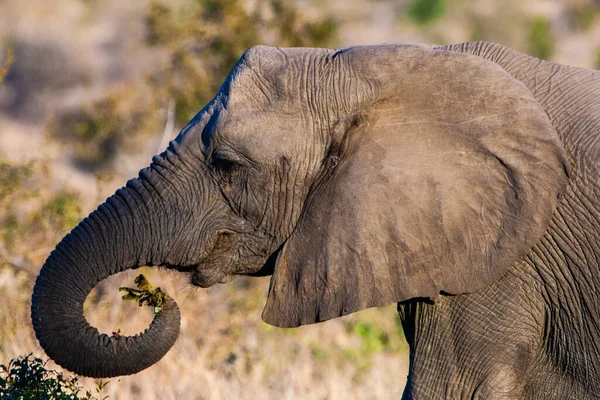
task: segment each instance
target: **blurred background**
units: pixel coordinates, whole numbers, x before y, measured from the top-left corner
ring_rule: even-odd
[[[342,47],[383,42],[417,42],[443,44],[472,40],[492,40],[544,59],[589,68],[600,68],[600,1],[584,0],[195,0],[52,0],[0,0],[0,257],[0,365],[24,353],[46,357],[37,344],[29,320],[30,297],[36,274],[53,247],[78,221],[150,162],[151,156],[162,151],[182,126],[213,97],[226,75],[246,48],[255,45]],[[193,288],[178,274],[145,269],[150,280],[175,297],[183,311],[182,332],[177,344],[160,363],[134,376],[112,379],[104,391],[112,399],[399,399],[407,372],[407,349],[394,305],[299,329],[277,329],[264,324],[259,317],[266,298],[269,278],[242,279],[205,290]],[[152,312],[122,301],[118,286],[131,286],[138,271],[119,275],[100,284],[87,299],[84,309],[90,322],[104,332],[137,333],[149,324]],[[83,379],[86,388],[94,388],[94,381]]]

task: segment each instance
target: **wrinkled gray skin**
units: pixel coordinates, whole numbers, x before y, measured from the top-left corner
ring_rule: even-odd
[[[395,45],[357,47],[343,50],[252,48],[244,54],[212,102],[199,112],[164,153],[74,229],[49,256],[37,280],[32,301],[32,320],[38,339],[50,357],[64,367],[86,376],[103,377],[135,373],[157,362],[173,344],[179,332],[179,310],[172,299],[144,333],[135,337],[108,337],[89,325],[82,314],[84,298],[99,281],[122,270],[143,265],[167,266],[189,274],[192,283],[204,288],[243,275],[273,275],[263,319],[277,326],[297,326],[330,319],[366,308],[396,302],[410,346],[410,371],[404,398],[587,399],[600,394],[600,278],[598,257],[600,212],[598,180],[600,109],[600,73],[541,61],[492,43],[469,43],[446,47]]]

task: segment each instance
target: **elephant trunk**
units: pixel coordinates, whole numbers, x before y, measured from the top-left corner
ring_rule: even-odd
[[[45,262],[37,279],[32,298],[31,314],[36,336],[49,357],[62,367],[81,375],[100,378],[132,374],[147,368],[161,359],[173,345],[178,337],[180,325],[180,311],[174,300],[168,297],[162,309],[154,318],[149,328],[142,333],[134,336],[109,336],[90,326],[83,314],[83,305],[87,296],[97,283],[111,275],[127,269],[147,265],[159,265],[168,262],[167,255],[177,250],[173,245],[180,246],[174,238],[184,229],[191,218],[184,211],[188,206],[182,204],[183,195],[167,188],[173,186],[173,177],[163,165],[172,164],[167,153],[160,157],[156,157],[151,167],[141,172],[139,178],[131,180],[126,187],[120,189],[61,241]]]

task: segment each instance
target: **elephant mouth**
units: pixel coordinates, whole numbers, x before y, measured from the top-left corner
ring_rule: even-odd
[[[175,265],[165,264],[164,267],[170,270],[175,270],[179,272],[186,273],[190,273],[195,271],[197,267],[196,265],[192,265],[186,266]]]
[[[169,269],[188,274],[190,274],[189,282],[193,285],[198,287],[207,288],[219,283],[222,284],[230,282],[241,276],[264,276],[273,274],[275,261],[280,249],[277,249],[272,255],[250,252],[247,255],[239,240],[237,232],[227,231],[221,231],[217,234],[213,245],[211,249],[199,262],[188,265],[164,265]],[[244,262],[240,263],[243,258]]]
[[[218,283],[227,283],[233,280],[237,275],[226,273],[227,268],[223,268],[223,264],[228,264],[224,259],[223,261],[214,266],[214,260],[209,267],[205,262],[192,265],[165,265],[166,268],[170,270],[175,270],[179,272],[191,275],[189,281],[195,286],[206,288]]]
[[[208,274],[204,271],[198,271],[195,273],[193,273],[190,282],[194,285],[199,287],[206,288],[212,286],[217,283],[222,284],[230,282],[240,276],[238,275],[220,273],[212,274]]]
[[[226,283],[236,278],[236,276],[233,272],[233,264],[232,255],[236,253],[237,243],[235,232],[224,230],[217,233],[216,238],[211,248],[203,258],[198,262],[187,265],[180,265],[164,264],[167,269],[177,271],[183,273],[191,274],[190,281],[193,285],[205,288],[209,287],[217,283]]]

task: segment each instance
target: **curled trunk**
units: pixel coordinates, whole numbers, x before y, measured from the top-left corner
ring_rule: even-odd
[[[206,250],[203,244],[204,234],[190,235],[194,227],[203,225],[202,205],[211,208],[210,199],[216,199],[216,189],[201,166],[194,169],[182,167],[176,143],[172,143],[171,149],[159,157],[155,157],[151,166],[140,173],[140,177],[129,182],[125,188],[120,189],[62,240],[47,259],[38,276],[32,297],[31,316],[37,338],[48,355],[59,365],[78,374],[97,378],[133,374],[153,365],[172,347],[178,337],[180,325],[180,311],[174,300],[168,297],[162,311],[157,314],[148,329],[135,336],[109,336],[90,326],[83,314],[83,304],[90,291],[102,280],[121,271],[145,265],[184,265],[200,257]]]
[[[148,367],[163,357],[177,339],[180,323],[180,313],[175,301],[169,298],[161,312],[156,315],[149,328],[139,335],[117,337],[99,333],[97,329],[89,325],[83,314],[83,304],[90,291],[102,280],[115,273],[148,263],[149,259],[140,255],[150,255],[151,244],[144,241],[148,234],[142,230],[149,228],[143,221],[149,221],[148,209],[139,193],[128,187],[118,191],[63,239],[46,261],[36,282],[32,299],[32,319],[37,338],[48,355],[59,365],[78,374],[97,378],[131,374]]]

